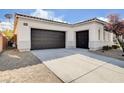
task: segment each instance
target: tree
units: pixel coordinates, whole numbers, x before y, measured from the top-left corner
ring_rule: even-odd
[[[107,16],[109,22],[105,25],[105,29],[112,32],[116,35],[117,40],[118,40],[121,47],[122,47],[124,53],[124,42],[122,42],[119,38],[119,36],[124,35],[124,20],[122,20],[118,14],[109,14],[111,15]],[[124,54],[123,55],[124,57]]]
[[[3,34],[4,32],[4,35],[9,39],[7,40],[11,40],[12,39],[14,35],[13,30],[8,30],[10,31],[2,31]]]
[[[4,15],[7,20],[8,18],[9,23],[10,21],[10,19],[14,16],[11,14],[6,14]]]

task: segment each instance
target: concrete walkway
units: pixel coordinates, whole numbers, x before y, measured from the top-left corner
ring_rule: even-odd
[[[83,49],[49,49],[45,50],[35,50],[31,52],[36,56],[52,71],[63,81],[66,82],[76,82],[74,83],[80,82],[78,83],[87,82],[121,82],[119,83],[124,82],[124,61],[121,61],[116,59],[103,56],[92,53],[87,50]]]

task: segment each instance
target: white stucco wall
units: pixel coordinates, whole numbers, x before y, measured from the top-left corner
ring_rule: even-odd
[[[89,42],[90,49],[93,50],[101,49],[102,47],[107,45],[111,46],[113,43],[113,33],[111,33],[107,31],[104,30],[104,28],[103,24],[102,24],[95,22],[93,26],[92,24],[91,30],[90,30],[91,32],[94,27],[93,33],[90,34],[91,38],[91,40]],[[99,35],[99,31],[100,29],[100,33]],[[99,37],[100,34],[100,39]]]
[[[65,24],[58,23],[54,23],[43,21],[34,20],[33,18],[33,20],[26,18],[19,18],[18,21],[18,23],[16,27],[17,33],[17,48],[21,51],[30,51],[31,47],[31,28],[45,29],[61,31],[65,31],[66,33],[66,48],[76,48],[76,31],[90,30],[89,31],[89,49],[94,50],[100,49],[103,45],[111,44],[113,40],[112,38],[113,38],[111,33],[107,33],[110,35],[108,37],[106,34],[106,38],[104,41],[103,36],[103,25],[99,23],[95,22],[91,22],[84,24],[69,25]],[[98,40],[98,31],[100,28],[100,40]],[[28,26],[25,26],[22,24],[27,23],[28,23]],[[110,39],[107,39],[108,38]]]
[[[31,28],[45,29],[54,30],[61,31],[65,31],[66,33],[66,48],[73,48],[75,47],[74,42],[73,38],[74,39],[73,35],[74,35],[73,33],[70,25],[60,24],[56,24],[48,22],[40,21],[26,19],[20,18],[18,21],[17,30],[16,28],[17,32],[17,48],[22,51],[29,51],[31,48]],[[28,26],[25,26],[22,24],[27,23],[28,23]]]
[[[94,22],[89,22],[91,23],[83,24],[75,25],[72,30],[73,32],[89,30],[89,49],[92,50],[96,50],[100,49],[104,46],[107,45],[111,46],[113,43],[113,33],[112,33],[105,31],[104,30],[104,25],[100,23]],[[105,32],[105,39],[102,38],[104,38],[103,34],[104,36],[103,32]],[[98,32],[100,29],[100,39],[99,37],[99,33]],[[75,35],[74,39],[76,40],[76,32]]]
[[[96,41],[96,29],[97,25],[93,22],[89,23],[80,25],[75,25],[73,28],[74,33],[75,32],[82,31],[89,30],[89,49],[94,49],[95,47],[93,44],[94,41]],[[76,42],[76,32],[75,34],[75,37],[74,38]]]

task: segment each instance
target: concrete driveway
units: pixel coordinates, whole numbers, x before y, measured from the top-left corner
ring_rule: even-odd
[[[121,61],[116,59],[103,56],[95,54],[92,53],[87,50],[83,49],[49,49],[45,50],[35,50],[31,52],[36,56],[52,71],[63,81],[66,82],[71,82],[75,83],[80,82],[78,83],[87,82],[91,82],[89,83],[96,82],[121,82],[119,83],[124,82],[124,61]]]

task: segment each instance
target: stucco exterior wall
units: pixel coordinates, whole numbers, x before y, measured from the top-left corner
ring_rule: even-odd
[[[72,25],[57,23],[48,22],[44,21],[33,20],[25,18],[19,18],[18,21],[18,23],[16,27],[17,33],[17,48],[21,51],[30,51],[31,47],[31,28],[45,29],[61,31],[65,31],[66,33],[66,48],[76,48],[76,32],[78,31],[89,30],[89,49],[94,50],[100,49],[103,45],[112,44],[113,40],[112,38],[113,38],[111,33],[107,33],[110,35],[108,37],[106,34],[106,38],[104,41],[103,36],[103,31],[104,33],[103,25],[99,23],[95,22],[92,22],[84,24],[76,25]],[[98,31],[100,28],[100,41],[98,38]],[[23,24],[25,23],[29,24],[26,26]],[[107,39],[108,38],[110,39]]]
[[[94,41],[95,43],[96,39],[96,32],[95,34],[97,26],[94,22],[90,22],[92,23],[89,23],[81,25],[77,25],[73,27],[73,32],[75,32],[75,37],[74,38],[76,42],[76,32],[81,31],[89,30],[89,40],[88,45],[89,43],[89,49],[94,49],[95,47],[93,44]]]
[[[113,43],[113,33],[111,33],[107,31],[104,30],[104,26],[101,24],[96,23],[96,27],[95,34],[96,34],[95,37],[95,41],[93,43],[95,44],[93,44],[96,49],[100,49],[104,46],[109,45],[110,47]],[[100,39],[99,36],[99,32],[97,31],[100,31]]]
[[[100,49],[104,46],[107,45],[111,46],[113,43],[113,33],[108,32],[104,30],[104,28],[103,24],[95,22],[91,22],[89,23],[77,25],[74,26],[72,30],[73,32],[82,31],[89,30],[89,49],[92,50],[96,50]],[[75,35],[74,39],[76,42],[76,33],[73,34],[75,34],[74,37]],[[97,32],[100,31],[100,33]],[[105,32],[105,35],[104,34]],[[105,40],[104,38],[105,37]]]
[[[104,30],[104,28],[103,24],[102,24],[95,22],[93,26],[92,24],[92,27],[90,28],[94,28],[93,33],[90,34],[91,38],[92,37],[90,41],[89,40],[89,45],[91,50],[96,50],[100,49],[104,46],[109,45],[110,47],[113,43],[113,33],[111,33],[107,31]],[[91,31],[93,29],[89,30]]]
[[[0,36],[0,52],[2,52],[3,48],[3,44],[2,46],[3,42],[1,34]]]
[[[30,20],[21,18],[22,19],[19,19],[17,27],[16,31],[17,29],[17,48],[22,51],[29,51],[31,48],[31,28],[45,29],[54,30],[61,31],[65,31],[66,33],[66,48],[73,48],[75,47],[74,42],[73,38],[74,39],[72,30],[70,25],[61,24],[57,24],[46,22],[42,21],[44,22],[34,20]],[[29,26],[24,26],[24,23],[27,23],[28,25]]]

